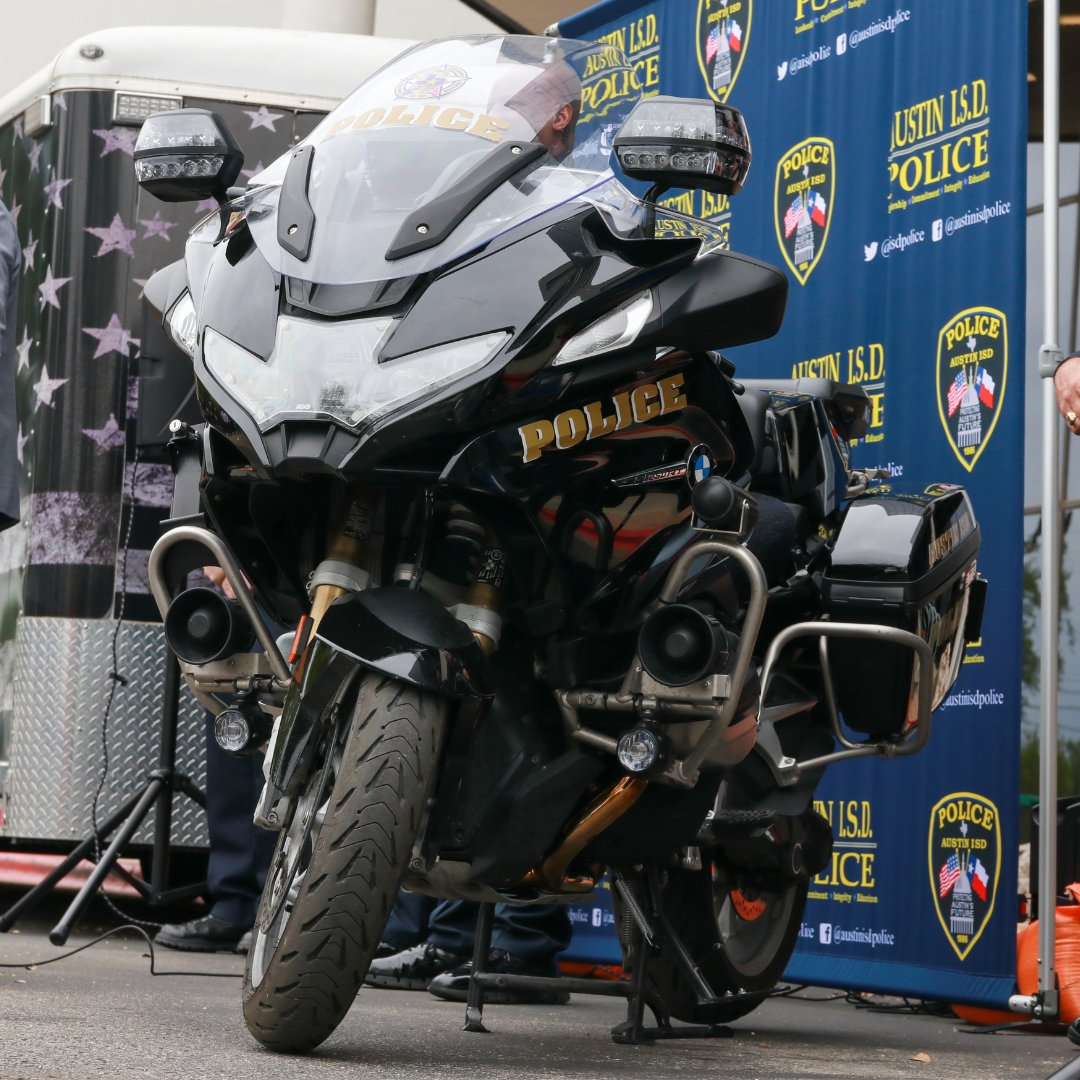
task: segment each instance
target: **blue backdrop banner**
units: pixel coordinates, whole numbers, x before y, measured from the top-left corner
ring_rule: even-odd
[[[812,882],[799,946],[786,975],[794,980],[985,1004],[1005,1004],[1015,977],[1021,609],[1027,5],[1021,0],[988,4],[973,0],[653,0],[608,0],[560,23],[562,36],[608,40],[631,57],[644,93],[715,98],[743,109],[754,147],[747,187],[734,199],[702,192],[674,193],[664,202],[721,224],[732,248],[787,268],[792,289],[784,328],[774,339],[731,354],[744,376],[821,377],[862,384],[873,403],[869,432],[853,456],[858,465],[885,469],[900,483],[962,483],[969,489],[984,532],[979,567],[991,584],[982,640],[967,649],[959,680],[936,715],[929,748],[911,760],[834,765],[819,790],[818,808],[832,823],[836,844],[830,867]],[[606,89],[601,78],[588,85],[589,104],[601,110]]]

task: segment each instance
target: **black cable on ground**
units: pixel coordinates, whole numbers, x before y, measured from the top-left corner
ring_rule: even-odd
[[[105,932],[93,940],[57,956],[42,960],[28,961],[15,964],[9,963],[0,963],[0,969],[15,969],[32,970],[39,967],[67,959],[100,943],[110,937],[124,931],[131,931],[141,936],[146,942],[149,949],[150,974],[157,977],[174,976],[187,976],[233,978],[241,978],[241,973],[223,972],[175,971],[156,971],[156,955],[153,941],[142,927],[133,923],[128,923]]]

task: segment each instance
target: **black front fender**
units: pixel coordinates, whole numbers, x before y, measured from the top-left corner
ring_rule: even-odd
[[[288,693],[273,748],[269,780],[278,793],[296,794],[307,781],[334,702],[341,699],[359,668],[373,670],[441,696],[459,699],[492,697],[494,690],[488,661],[469,628],[426,593],[409,589],[381,588],[343,596],[329,608],[319,626],[300,683],[294,683]]]
[[[469,628],[429,594],[422,591],[402,588],[378,588],[344,596],[330,607],[319,626],[316,637],[362,666],[442,696],[457,698],[491,697],[494,692],[488,661]]]

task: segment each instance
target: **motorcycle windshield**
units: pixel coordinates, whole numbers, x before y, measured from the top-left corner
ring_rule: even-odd
[[[476,36],[421,44],[403,53],[362,84],[299,144],[252,181],[259,186],[242,203],[255,242],[272,267],[285,275],[314,283],[353,284],[409,276],[434,270],[482,246],[506,230],[583,195],[611,179],[612,140],[640,96],[637,80],[624,55],[610,45],[526,36]]]

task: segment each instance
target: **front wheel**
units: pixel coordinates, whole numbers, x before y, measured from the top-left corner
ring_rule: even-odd
[[[312,1049],[326,1039],[346,1015],[362,983],[388,919],[433,787],[446,706],[444,700],[371,672],[362,677],[352,710],[345,708],[329,727],[321,767],[315,769],[279,838],[260,903],[244,979],[244,1014],[249,1031],[261,1044],[279,1052],[300,1052]]]

